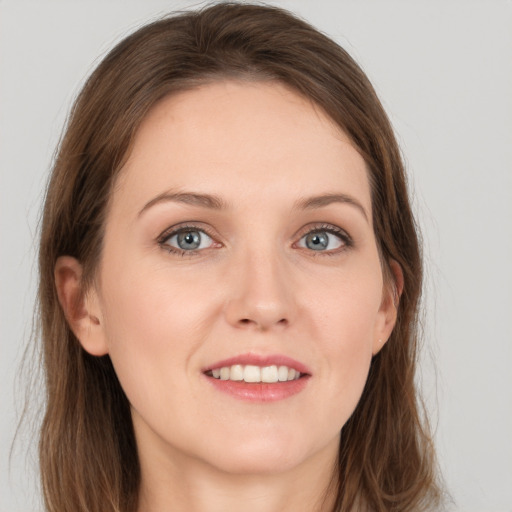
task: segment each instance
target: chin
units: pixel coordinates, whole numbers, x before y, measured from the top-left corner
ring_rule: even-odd
[[[282,473],[292,470],[298,466],[307,457],[294,456],[286,455],[280,452],[279,454],[270,454],[266,451],[257,453],[241,453],[236,451],[231,455],[225,453],[214,462],[214,465],[220,470],[226,473],[241,475],[266,475]]]
[[[308,459],[317,451],[314,446],[309,446],[305,440],[295,439],[289,434],[286,439],[281,437],[257,436],[234,443],[225,444],[217,449],[210,452],[210,463],[225,473],[244,475],[263,475],[283,473],[295,469]]]

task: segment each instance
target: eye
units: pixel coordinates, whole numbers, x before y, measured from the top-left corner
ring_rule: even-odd
[[[304,248],[317,252],[326,252],[335,251],[344,247],[351,245],[349,236],[338,228],[331,227],[329,228],[318,228],[311,231],[302,236],[298,242],[298,246]]]
[[[162,236],[159,243],[169,251],[182,253],[196,251],[211,247],[214,243],[213,239],[204,231],[202,229],[191,227],[185,227],[173,231]]]

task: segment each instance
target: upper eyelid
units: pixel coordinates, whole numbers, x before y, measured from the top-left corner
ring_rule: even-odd
[[[181,232],[186,231],[191,231],[195,230],[200,231],[204,233],[212,239],[216,240],[215,234],[212,233],[209,229],[199,225],[201,223],[194,223],[190,222],[190,223],[177,224],[167,228],[157,237],[157,241],[161,244],[173,236]]]
[[[301,228],[295,236],[301,238],[313,232],[320,232],[325,231],[347,238],[348,240],[352,240],[352,238],[348,232],[344,229],[340,227],[333,224],[327,223],[322,223],[311,226],[312,225]]]

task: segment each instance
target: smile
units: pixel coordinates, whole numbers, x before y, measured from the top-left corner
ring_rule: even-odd
[[[287,399],[302,392],[307,386],[313,373],[306,365],[292,358],[280,354],[266,355],[247,353],[219,361],[210,366],[203,369],[203,374],[209,384],[215,389],[236,399],[253,402],[273,402]]]
[[[231,366],[225,366],[213,369],[206,374],[212,377],[225,381],[243,381],[247,383],[271,383],[284,382],[296,380],[301,377],[301,373],[294,368],[283,365],[278,366],[274,365],[261,367],[254,365],[247,365],[235,364]]]

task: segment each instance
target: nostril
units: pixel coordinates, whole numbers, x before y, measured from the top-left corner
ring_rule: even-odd
[[[288,318],[282,318],[274,320],[271,318],[256,318],[247,317],[243,318],[240,318],[237,320],[235,325],[245,328],[254,327],[260,330],[266,331],[268,329],[279,326],[282,327],[286,327],[290,322]]]
[[[243,318],[239,319],[239,325],[248,325],[253,324],[257,325],[260,324],[256,321],[252,320],[249,318]],[[287,325],[288,323],[288,319],[284,318],[283,318],[279,320],[273,325]]]

